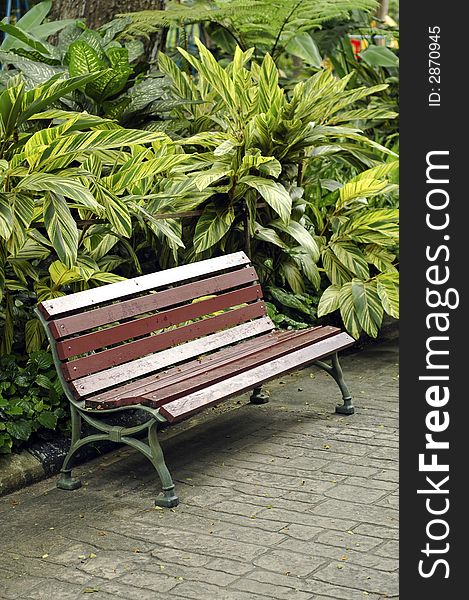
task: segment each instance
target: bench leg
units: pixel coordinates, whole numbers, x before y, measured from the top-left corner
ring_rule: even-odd
[[[148,442],[151,453],[151,461],[157,471],[161,481],[162,485],[163,494],[159,496],[155,499],[155,505],[168,508],[176,507],[179,503],[179,499],[175,492],[175,487],[170,473],[165,463],[163,454],[157,435],[157,424],[156,422],[149,428],[148,435]]]
[[[350,415],[354,414],[354,408],[351,395],[345,382],[343,376],[343,372],[338,359],[338,354],[334,353],[332,356],[332,366],[322,361],[316,361],[314,364],[327,372],[335,380],[339,387],[342,394],[343,404],[336,406],[336,413],[344,415]]]
[[[269,395],[267,392],[263,391],[262,386],[260,386],[253,389],[253,393],[250,397],[250,402],[254,404],[264,404],[268,402],[269,402]]]
[[[70,449],[64,460],[57,484],[57,488],[65,490],[74,490],[80,488],[82,484],[79,478],[72,477],[72,470],[70,467],[74,455],[81,445],[78,445],[81,433],[81,416],[75,407],[70,403],[72,433]]]

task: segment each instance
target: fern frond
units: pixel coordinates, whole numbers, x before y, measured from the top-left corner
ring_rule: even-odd
[[[150,10],[120,15],[132,18],[127,30],[128,35],[147,35],[163,27],[174,25],[182,26],[197,23],[214,23],[229,30],[245,49],[254,46],[262,51],[272,53],[281,52],[291,40],[299,33],[320,28],[322,24],[333,19],[349,18],[352,10],[373,10],[377,5],[377,0],[199,0],[192,4],[169,3],[166,10]]]

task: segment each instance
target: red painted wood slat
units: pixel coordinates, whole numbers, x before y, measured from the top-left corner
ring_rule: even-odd
[[[62,360],[115,344],[146,335],[157,330],[177,325],[183,322],[192,320],[225,309],[262,298],[262,291],[259,285],[251,286],[222,294],[209,299],[185,305],[148,316],[133,320],[104,329],[59,342],[56,347],[58,356]]]
[[[154,389],[158,384],[166,385],[170,382],[176,382],[181,379],[190,377],[202,369],[209,368],[239,354],[241,348],[247,351],[257,348],[268,347],[273,341],[275,336],[285,338],[295,334],[291,331],[265,333],[258,337],[245,340],[207,355],[202,356],[179,365],[136,380],[113,389],[100,393],[96,396],[88,397],[86,401],[89,405],[116,406],[121,406],[132,403],[133,398],[138,397]]]
[[[282,374],[299,369],[313,362],[354,344],[355,340],[345,333],[341,333],[307,347],[293,352],[287,355],[234,376],[204,388],[160,407],[159,412],[171,423],[179,421],[221,401],[249,390]]]
[[[215,383],[222,381],[230,377],[271,361],[303,347],[309,346],[319,341],[340,333],[338,328],[326,326],[313,328],[306,330],[291,332],[287,336],[280,331],[268,336],[263,336],[265,344],[256,346],[246,343],[236,346],[237,353],[218,352],[221,356],[219,360],[211,363],[199,364],[189,374],[186,365],[171,376],[153,381],[153,385],[147,385],[144,389],[136,387],[132,392],[132,396],[121,396],[119,400],[113,399],[104,402],[98,397],[86,400],[85,406],[89,407],[108,408],[125,405],[142,404],[155,408]]]
[[[235,253],[189,264],[115,283],[42,302],[39,306],[41,312],[47,320],[58,315],[98,305],[105,302],[126,297],[153,289],[202,277],[211,274],[235,268],[239,268],[251,262],[244,252]]]
[[[199,280],[195,282],[178,286],[127,300],[123,300],[117,303],[90,310],[74,315],[55,319],[49,323],[49,327],[55,339],[59,339],[105,325],[133,317],[148,312],[159,310],[207,295],[221,292],[259,280],[253,267],[243,267],[236,271]]]
[[[267,315],[264,302],[257,302],[237,309],[162,333],[137,340],[120,346],[71,361],[62,365],[62,369],[65,379],[68,381],[109,369],[111,367],[132,361],[136,359],[221,330]]]
[[[220,331],[178,346],[140,358],[131,362],[108,369],[104,371],[80,378],[70,383],[70,389],[77,398],[82,398],[119,385],[184,362],[188,360],[214,351],[244,340],[258,336],[274,330],[275,326],[269,317],[262,317],[256,320],[244,323],[226,330]]]

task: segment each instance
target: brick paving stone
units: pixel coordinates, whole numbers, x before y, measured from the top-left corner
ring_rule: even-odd
[[[75,600],[88,596],[94,600],[152,600],[169,596],[177,600],[378,600],[398,597],[398,458],[397,343],[371,345],[366,351],[343,357],[344,374],[356,399],[357,413],[348,419],[332,413],[339,395],[334,383],[323,371],[307,369],[269,384],[273,401],[263,406],[248,405],[246,396],[162,432],[162,444],[182,500],[175,510],[156,510],[152,500],[160,489],[150,464],[132,449],[124,448],[80,467],[85,486],[74,492],[57,491],[54,479],[43,481],[0,500],[0,536],[3,554],[0,558],[0,600]]]
[[[339,565],[343,562],[350,563],[383,571],[392,571],[396,570],[396,561],[379,556],[373,553],[362,552],[358,552],[350,545],[346,545],[341,548],[317,543],[294,540],[287,540],[279,545],[279,550],[287,549],[297,553],[301,553],[311,558],[326,557],[334,561]]]
[[[327,500],[319,505],[311,509],[311,512],[326,516],[333,516],[337,514],[346,514],[355,521],[361,521],[374,524],[384,524],[390,527],[398,527],[398,513],[395,509],[376,507],[360,503],[360,498],[353,498],[354,502],[349,501]]]
[[[297,539],[290,544],[290,550],[279,549],[265,554],[253,560],[253,564],[273,572],[284,574],[291,574],[294,576],[305,576],[330,561],[325,557],[316,557],[312,555],[305,557],[298,553],[295,546],[299,543]]]
[[[386,572],[369,568],[361,568],[345,563],[340,566],[335,563],[329,565],[322,569],[315,572],[315,578],[330,583],[341,585],[346,585],[357,590],[371,593],[392,595],[397,593],[399,585],[397,573]]]
[[[282,600],[307,600],[311,597],[310,593],[300,591],[299,588],[294,588],[275,585],[269,583],[259,582],[249,579],[243,579],[237,581],[233,586],[234,588],[254,594],[260,594],[268,598]]]
[[[347,484],[348,483],[341,483],[324,492],[324,496],[335,499],[348,501],[346,500],[354,499],[358,502],[366,504],[379,504],[379,501],[389,494],[389,492],[384,492],[383,490],[366,487],[359,487]]]
[[[399,557],[399,545],[398,541],[392,540],[386,542],[382,545],[376,550],[376,554],[386,557],[392,558],[397,560]]]
[[[315,541],[324,544],[334,546],[348,550],[352,549],[361,552],[369,552],[382,544],[382,540],[381,539],[355,533],[351,530],[345,532],[331,531],[324,531],[316,537]]]

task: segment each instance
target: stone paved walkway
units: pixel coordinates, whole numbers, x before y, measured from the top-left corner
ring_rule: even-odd
[[[332,413],[339,391],[324,372],[306,370],[271,384],[272,401],[264,406],[248,405],[246,396],[200,418],[166,430],[161,439],[182,501],[178,509],[155,510],[151,501],[159,487],[145,459],[130,449],[122,449],[79,468],[85,486],[74,492],[57,491],[51,478],[0,500],[0,599],[74,600],[79,598],[141,600],[177,599],[212,600],[375,600],[398,597],[398,420],[397,343],[392,341],[342,359],[348,384],[354,394],[357,411],[353,417],[342,417]]]

